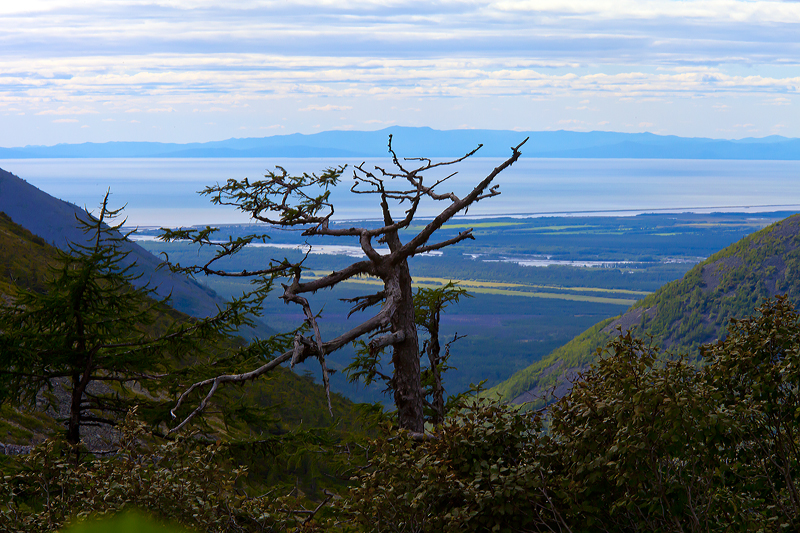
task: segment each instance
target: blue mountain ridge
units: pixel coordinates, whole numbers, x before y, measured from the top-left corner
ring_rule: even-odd
[[[405,156],[457,157],[482,143],[484,147],[475,155],[487,157],[506,157],[510,152],[509,148],[530,137],[525,147],[525,156],[543,158],[629,158],[698,159],[800,160],[800,140],[774,135],[766,137],[731,140],[704,138],[691,138],[640,133],[554,131],[522,132],[503,130],[436,130],[426,127],[408,127],[395,126],[375,131],[329,131],[306,135],[298,133],[259,138],[238,138],[202,143],[112,142],[0,148],[0,159],[49,158],[191,158],[270,157],[298,158],[311,157],[383,157],[387,152],[388,135],[393,135],[393,144],[397,152]]]
[[[15,175],[0,169],[0,211],[4,212],[15,222],[59,248],[66,249],[69,242],[87,244],[87,238],[76,218],[86,219],[86,212],[77,206],[53,197],[42,191]],[[142,275],[135,283],[140,286],[149,283],[160,297],[171,295],[170,304],[181,312],[197,317],[206,317],[217,313],[219,307],[224,306],[224,301],[212,291],[188,277],[173,273],[167,268],[158,268],[163,261],[135,243],[126,240],[121,246],[130,253],[124,263],[136,262],[133,273]],[[264,326],[257,326],[264,331],[270,331]]]

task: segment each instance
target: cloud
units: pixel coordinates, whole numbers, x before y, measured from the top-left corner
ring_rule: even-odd
[[[60,106],[56,109],[49,109],[41,111],[36,113],[36,115],[73,115],[90,114],[94,114],[99,113],[95,109],[83,108],[76,106],[67,107],[65,106]]]
[[[80,121],[77,119],[56,119],[51,122],[56,123],[76,123]]]
[[[303,108],[299,109],[299,111],[334,111],[332,110],[345,111],[353,108],[350,106],[341,106],[328,104],[323,106],[317,105],[310,105]]]
[[[641,128],[652,128],[654,124],[650,122],[641,122],[637,125]]]
[[[266,124],[280,120],[269,109],[289,115],[290,128],[314,128],[300,112],[342,111],[356,125],[378,115],[385,124],[407,121],[409,107],[423,109],[432,126],[446,114],[434,111],[476,99],[494,102],[506,97],[541,103],[563,112],[566,103],[591,112],[594,120],[612,119],[615,124],[638,122],[632,113],[620,119],[611,113],[650,101],[657,118],[677,111],[664,111],[665,102],[706,101],[697,105],[723,112],[715,115],[745,123],[744,109],[757,103],[788,106],[800,87],[800,43],[797,39],[800,2],[769,0],[445,0],[424,3],[410,0],[247,0],[225,5],[209,0],[128,0],[112,3],[101,0],[32,0],[0,3],[4,49],[0,61],[0,100],[20,106],[20,111],[66,117],[90,113],[174,113],[175,130],[193,137],[192,120],[180,120],[188,111],[225,113],[224,127],[235,130],[235,115],[247,106],[263,111]],[[381,109],[381,114],[359,116],[347,102],[369,109]],[[338,115],[312,118],[325,121],[319,128],[332,127]],[[558,118],[548,115],[540,125],[555,124]],[[454,116],[447,124],[458,125],[467,118]],[[698,112],[693,123],[704,125]]]

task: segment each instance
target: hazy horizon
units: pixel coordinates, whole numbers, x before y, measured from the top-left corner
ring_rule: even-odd
[[[293,133],[280,133],[248,136],[219,138],[214,138],[203,141],[180,142],[172,143],[146,139],[123,141],[116,139],[110,139],[98,141],[86,141],[82,143],[62,142],[51,144],[7,146],[0,144],[0,148],[14,148],[51,147],[61,145],[98,144],[130,142],[135,143],[151,143],[174,144],[182,145],[212,143],[233,140],[260,139],[275,137],[286,137],[299,134],[304,135],[314,135],[295,132]],[[763,139],[771,137],[780,137],[788,140],[800,138],[772,133],[767,135],[760,136],[748,135],[733,137],[693,137],[695,138],[706,138],[714,140],[723,140],[734,141],[750,139]],[[523,134],[526,130],[509,130],[488,128],[456,128],[448,130],[441,130],[427,126],[405,126],[410,127],[430,128],[439,131],[470,131],[478,129],[490,131],[518,131]],[[373,132],[384,131],[386,127],[372,129],[346,130],[327,130],[314,133],[327,133],[340,131]],[[628,133],[619,131],[597,129],[599,130],[589,130],[579,133]],[[571,132],[576,130],[561,129],[563,130],[538,130],[537,133],[560,132]],[[641,132],[661,136],[673,136],[670,134],[660,134],[648,131]],[[676,136],[683,138],[692,138],[692,137]]]

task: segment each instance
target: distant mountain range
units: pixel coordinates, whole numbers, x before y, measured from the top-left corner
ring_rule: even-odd
[[[214,142],[181,144],[149,142],[112,142],[0,148],[0,159],[47,158],[147,158],[314,157],[381,157],[386,155],[388,138],[391,133],[397,154],[406,157],[454,157],[462,155],[480,144],[485,145],[476,155],[487,157],[502,157],[510,155],[510,148],[530,136],[524,148],[525,157],[550,158],[736,159],[759,160],[800,160],[800,140],[778,136],[729,140],[654,135],[650,133],[580,132],[566,131],[522,132],[502,130],[454,130],[440,131],[425,127],[393,127],[375,131],[330,131],[307,135],[301,134],[282,135],[259,138],[237,138]]]
[[[715,254],[693,268],[681,279],[667,284],[637,303],[621,316],[600,322],[541,360],[518,372],[489,391],[499,393],[504,400],[515,403],[531,402],[539,406],[551,391],[559,397],[568,391],[572,379],[598,359],[598,351],[621,332],[631,331],[642,338],[650,334],[658,347],[686,354],[693,358],[699,357],[700,346],[725,337],[729,320],[749,317],[764,299],[784,293],[795,306],[800,306],[800,223],[800,215],[795,215],[744,238]]]

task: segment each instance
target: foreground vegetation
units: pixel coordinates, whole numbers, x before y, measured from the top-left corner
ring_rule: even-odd
[[[9,531],[55,530],[69,521],[137,508],[195,531],[284,531],[288,529],[338,531],[699,531],[794,531],[800,524],[800,434],[800,315],[782,296],[763,305],[753,317],[730,323],[728,339],[702,348],[703,366],[692,365],[684,355],[659,351],[645,340],[622,334],[607,346],[604,357],[578,379],[571,392],[544,411],[526,413],[492,401],[463,401],[427,438],[399,430],[386,418],[380,438],[362,439],[348,448],[365,453],[342,453],[345,448],[332,446],[325,451],[331,457],[347,457],[338,475],[349,485],[323,491],[314,502],[297,491],[282,492],[276,487],[253,496],[244,469],[235,467],[226,446],[187,438],[157,445],[130,416],[117,452],[107,456],[87,457],[78,465],[51,440],[14,464],[6,462],[0,527]]]

